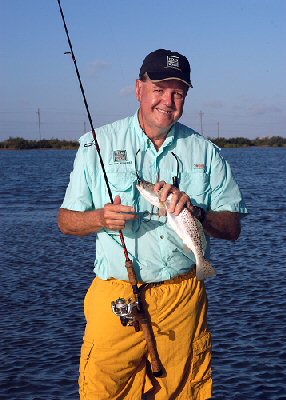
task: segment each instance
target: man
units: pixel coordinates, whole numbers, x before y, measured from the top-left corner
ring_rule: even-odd
[[[58,216],[59,227],[64,234],[86,235],[96,232],[96,260],[94,269],[96,276],[85,298],[85,314],[87,322],[81,355],[80,378],[80,389],[81,399],[119,399],[140,400],[144,394],[146,399],[209,399],[212,395],[211,356],[211,336],[207,324],[207,299],[204,283],[195,279],[195,256],[186,249],[177,235],[139,193],[136,187],[136,173],[146,180],[156,183],[156,190],[161,190],[161,200],[165,201],[169,193],[173,194],[169,210],[177,215],[186,207],[201,221],[206,235],[229,240],[236,240],[240,233],[240,215],[247,212],[240,192],[229,167],[216,146],[191,129],[177,122],[183,113],[184,102],[191,84],[189,61],[177,52],[161,49],[151,53],[144,59],[136,85],[136,95],[140,106],[138,112],[133,116],[97,129],[97,136],[114,202],[110,203],[98,155],[92,143],[92,133],[82,136],[65,197]],[[146,344],[141,330],[137,332],[131,327],[122,326],[119,319],[111,310],[111,302],[119,298],[129,299],[133,295],[125,266],[125,260],[118,230],[123,230],[126,245],[139,282],[149,284],[144,292],[144,297],[152,323],[158,352],[164,369],[163,376],[154,378],[150,372]]]

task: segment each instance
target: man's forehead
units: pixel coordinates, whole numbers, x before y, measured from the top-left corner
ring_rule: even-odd
[[[182,80],[172,79],[167,79],[169,80],[155,81],[151,81],[150,79],[151,84],[154,86],[162,88],[169,88],[173,89],[184,90],[184,91],[188,89],[188,86],[181,81]]]

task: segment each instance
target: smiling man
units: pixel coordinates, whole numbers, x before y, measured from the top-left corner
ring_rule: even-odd
[[[175,79],[158,82],[152,81],[146,72],[141,79],[136,81],[136,92],[137,98],[140,103],[139,116],[139,121],[142,128],[158,149],[163,143],[172,125],[179,120],[183,112],[183,107],[188,88],[187,84]]]
[[[136,86],[136,95],[139,102],[139,109],[135,115],[97,129],[97,136],[114,202],[110,204],[105,182],[98,155],[94,146],[91,131],[81,138],[69,184],[58,217],[58,223],[63,234],[84,235],[96,233],[96,257],[94,269],[96,276],[85,298],[85,314],[87,322],[81,354],[79,383],[81,400],[126,399],[130,400],[153,399],[159,400],[178,399],[206,400],[212,397],[211,336],[207,322],[207,298],[204,282],[197,280],[194,254],[186,250],[181,240],[154,208],[141,196],[136,188],[136,174],[156,184],[155,189],[160,191],[160,198],[163,202],[172,193],[169,211],[177,215],[186,207],[202,224],[207,240],[206,255],[209,254],[209,236],[229,240],[236,240],[240,233],[240,216],[247,212],[240,192],[228,164],[221,156],[218,148],[190,128],[177,122],[183,114],[184,101],[191,86],[190,66],[186,57],[177,52],[161,49],[148,54],[142,64]],[[131,327],[121,325],[119,319],[111,310],[111,302],[119,298],[132,298],[132,289],[129,282],[118,230],[123,230],[126,245],[140,283],[154,332],[157,348],[164,372],[162,376],[156,378],[150,373],[149,356],[142,331],[137,332]]]

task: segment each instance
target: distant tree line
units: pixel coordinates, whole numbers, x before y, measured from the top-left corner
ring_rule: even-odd
[[[0,142],[0,149],[15,149],[19,150],[30,149],[78,149],[79,145],[78,141],[73,141],[54,139],[31,140],[27,140],[21,137],[10,137],[7,140]]]
[[[243,138],[245,137],[227,138],[222,137],[220,138],[208,138],[219,147],[221,148],[240,147],[249,147],[253,146],[266,147],[285,147],[286,145],[286,138],[284,138],[280,136],[273,136],[269,137],[264,137],[253,139]]]
[[[19,150],[26,149],[77,149],[79,145],[78,141],[73,141],[54,139],[31,140],[27,140],[21,137],[10,137],[7,140],[0,142],[0,149],[15,149]],[[263,137],[254,139],[250,139],[242,137],[230,138],[226,138],[222,137],[218,138],[209,138],[211,141],[221,148],[238,147],[249,147],[253,146],[272,147],[286,147],[286,138],[279,136],[273,136],[271,137]]]

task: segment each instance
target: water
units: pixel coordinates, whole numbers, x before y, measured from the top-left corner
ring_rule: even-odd
[[[83,297],[93,277],[94,237],[81,238],[61,235],[56,224],[57,210],[62,200],[74,159],[75,151],[48,150],[44,151],[0,151],[0,241],[1,245],[0,262],[1,299],[0,316],[1,349],[0,356],[0,398],[4,400],[53,400],[78,399],[78,362],[84,326]],[[213,334],[214,400],[279,400],[286,399],[286,343],[285,338],[286,316],[286,262],[286,193],[285,186],[286,164],[286,149],[282,148],[223,149],[224,156],[230,161],[250,211],[250,215],[243,221],[243,232],[239,241],[235,243],[213,240],[212,260],[218,272],[217,278],[207,282],[209,298],[209,321]]]

